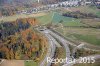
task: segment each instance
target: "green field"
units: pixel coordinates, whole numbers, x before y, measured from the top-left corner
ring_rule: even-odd
[[[84,26],[82,25],[84,24],[80,23],[80,19],[77,19],[63,16],[60,14],[56,12],[57,13],[53,12],[51,13],[50,13],[46,15],[39,17],[37,17],[37,18],[41,25],[42,24],[47,24],[51,22],[55,24],[57,24],[61,21],[63,22],[61,23],[65,26]]]
[[[63,25],[66,26],[84,26],[84,24],[83,24],[78,21],[74,22],[74,21],[70,22],[64,22]]]
[[[100,45],[100,39],[97,38],[97,37],[90,35],[85,35],[75,34],[70,35],[73,36],[77,39],[83,41],[93,44],[98,45]]]
[[[51,18],[53,14],[52,13],[48,13],[48,14],[43,16],[37,17],[38,20],[40,24],[46,24],[50,23],[52,19]]]
[[[98,15],[100,18],[100,11],[95,14]]]
[[[100,46],[100,30],[99,29],[87,28],[71,27],[66,27],[62,29],[61,27],[57,27],[59,28],[54,29],[59,32],[66,37],[72,39],[70,40],[75,40],[73,41],[78,42],[79,41],[80,42],[84,42],[94,45]]]
[[[38,66],[38,63],[33,61],[25,61],[25,66]]]

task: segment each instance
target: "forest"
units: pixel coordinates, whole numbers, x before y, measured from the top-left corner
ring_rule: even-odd
[[[38,23],[38,21],[34,18],[26,18],[22,19],[17,19],[16,21],[10,22],[4,22],[0,23],[0,58],[7,59],[32,59],[34,60],[40,57],[42,52],[42,51],[47,44],[47,41],[45,37],[39,33],[34,29],[33,30],[33,26],[37,25]]]

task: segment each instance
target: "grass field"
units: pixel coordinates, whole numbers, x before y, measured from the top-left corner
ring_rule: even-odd
[[[38,66],[38,63],[33,61],[25,61],[25,64],[23,65],[28,66]]]
[[[83,26],[85,25],[78,21],[75,22],[73,21],[71,22],[64,22],[63,25],[66,26]]]
[[[100,30],[99,29],[87,28],[78,28],[68,27],[70,28],[66,27],[65,27],[63,31],[60,27],[56,29],[56,30],[62,34],[63,34],[65,33],[65,37],[68,37],[74,40],[78,40],[78,41],[90,43],[90,44],[100,46]]]
[[[73,36],[78,40],[84,41],[92,44],[99,45],[100,45],[100,39],[98,39],[94,36],[90,35],[84,35],[76,34],[72,34],[72,36]]]
[[[37,18],[40,24],[47,24],[51,22],[52,18],[51,18],[53,14],[51,13],[47,13],[46,15],[38,17]]]
[[[98,15],[100,18],[100,11],[95,14]]]
[[[81,19],[81,23],[83,23],[88,26],[99,27],[100,27],[100,19]]]
[[[42,24],[47,24],[51,22],[54,24],[58,24],[61,20],[63,22],[61,23],[65,26],[81,26],[85,25],[81,23],[80,20],[81,19],[77,19],[63,16],[60,14],[56,12],[57,13],[53,12],[51,13],[49,13],[46,15],[38,17],[37,18],[41,25]]]

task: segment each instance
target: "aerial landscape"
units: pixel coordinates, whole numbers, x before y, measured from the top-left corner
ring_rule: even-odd
[[[100,0],[0,0],[0,66],[100,66]]]

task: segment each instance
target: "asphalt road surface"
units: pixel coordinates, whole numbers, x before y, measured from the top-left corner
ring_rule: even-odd
[[[56,47],[57,44],[55,43],[57,43],[55,39],[45,30],[46,31],[42,31],[42,33],[47,37],[49,44],[48,42],[49,46],[48,51],[46,56],[42,62],[41,61],[40,66],[46,66],[44,65],[49,66],[51,65],[51,63],[47,63],[47,58],[50,57],[48,58],[53,58],[55,53]]]
[[[67,58],[70,58],[70,51],[68,45],[65,39],[64,39],[55,33],[53,32],[48,29],[45,30],[41,32],[44,33],[45,35],[48,39],[49,40],[49,48],[48,48],[48,52],[44,60],[43,60],[42,63],[40,64],[40,66],[44,66],[44,64],[46,63],[47,60],[47,57],[53,58],[56,47],[56,44],[57,43],[56,40],[53,37],[57,38],[65,49],[66,52],[66,56]],[[51,63],[47,63],[47,66],[50,66],[51,65]],[[52,37],[52,36],[54,36]]]

